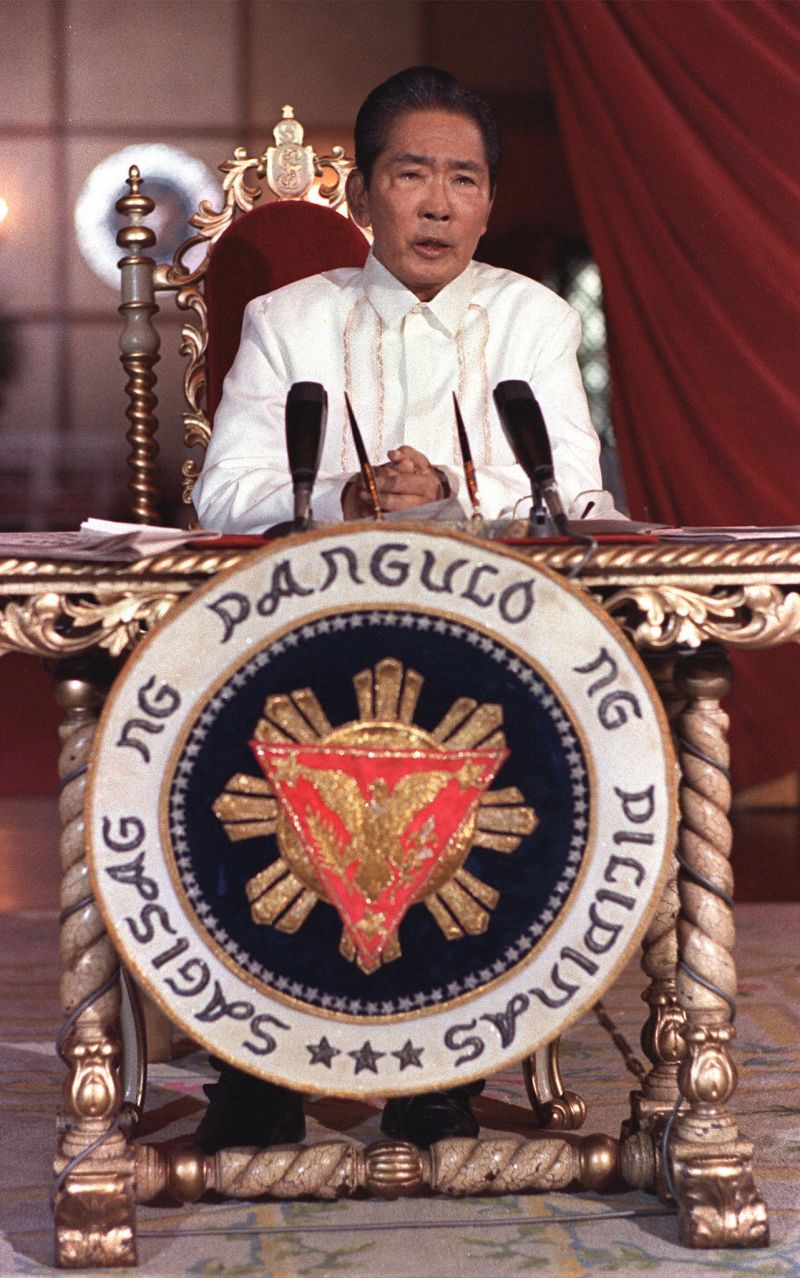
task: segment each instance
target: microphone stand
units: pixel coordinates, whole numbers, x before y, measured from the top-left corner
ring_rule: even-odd
[[[532,494],[532,502],[529,514],[527,534],[530,538],[549,538],[558,534],[544,501],[541,483],[535,479]]]
[[[533,500],[528,523],[528,536],[537,539],[556,536],[569,538],[586,546],[586,553],[566,575],[571,578],[581,572],[597,547],[596,538],[574,529],[565,512],[556,485],[550,440],[543,415],[529,383],[519,380],[506,380],[494,388],[494,398],[505,434],[519,463],[531,481]]]

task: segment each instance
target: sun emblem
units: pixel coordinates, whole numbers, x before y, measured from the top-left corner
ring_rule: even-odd
[[[501,706],[458,697],[432,733],[413,722],[423,676],[391,657],[353,676],[359,719],[333,728],[311,688],[268,697],[250,743],[265,776],[236,773],[212,806],[231,841],[276,835],[280,855],[246,886],[253,921],[296,933],[320,899],[335,907],[343,924],[340,953],[367,974],[401,955],[398,927],[408,909],[423,900],[447,940],[484,933],[500,894],[463,866],[473,845],[502,853],[511,853],[536,827],[537,817],[516,787],[489,789],[508,755]]]

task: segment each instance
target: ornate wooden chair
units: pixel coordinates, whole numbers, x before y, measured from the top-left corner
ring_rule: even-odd
[[[288,105],[273,131],[275,144],[256,157],[239,148],[221,165],[223,205],[217,210],[204,200],[190,222],[196,231],[179,246],[171,263],[157,264],[148,254],[157,240],[145,220],[156,206],[143,190],[147,179],[133,165],[127,178],[131,193],[118,200],[117,209],[129,222],[117,235],[126,256],[121,260],[123,332],[120,344],[128,380],[129,458],[132,519],[142,523],[158,523],[157,416],[156,373],[160,340],[153,322],[159,296],[172,293],[177,307],[188,315],[182,329],[181,353],[186,357],[184,435],[186,447],[206,449],[224,379],[237,350],[244,308],[251,299],[305,277],[342,266],[362,266],[370,247],[367,238],[347,216],[344,183],[354,162],[339,145],[322,157],[303,141],[304,130]],[[193,457],[183,464],[183,501],[188,504],[200,466]]]

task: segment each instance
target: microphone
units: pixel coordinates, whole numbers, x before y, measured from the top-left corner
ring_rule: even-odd
[[[531,481],[535,502],[530,521],[530,532],[534,536],[539,511],[543,500],[559,534],[567,536],[573,535],[556,486],[551,448],[546,425],[541,409],[528,383],[521,380],[506,380],[495,386],[493,394],[504,432],[517,460]]]
[[[286,443],[294,496],[294,530],[303,531],[308,528],[311,516],[311,496],[320,460],[327,416],[327,393],[321,384],[314,382],[296,382],[291,387],[287,396],[285,411]]]

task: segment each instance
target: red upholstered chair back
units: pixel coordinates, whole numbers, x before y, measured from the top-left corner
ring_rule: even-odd
[[[211,420],[221,397],[223,382],[237,352],[244,310],[249,300],[309,276],[344,266],[363,266],[370,245],[354,223],[327,207],[303,201],[281,201],[257,207],[233,222],[213,246],[205,278],[205,297],[208,319],[207,384],[207,413]]]

